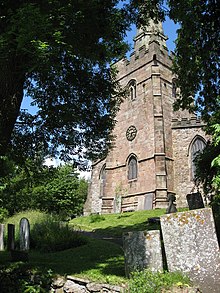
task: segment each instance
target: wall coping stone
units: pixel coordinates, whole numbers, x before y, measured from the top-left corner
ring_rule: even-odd
[[[68,275],[66,278],[62,277],[58,277],[57,279],[54,279],[51,288],[51,293],[96,293],[121,293],[126,292],[127,285],[122,285],[120,286],[101,283],[97,283],[89,280],[73,276]]]

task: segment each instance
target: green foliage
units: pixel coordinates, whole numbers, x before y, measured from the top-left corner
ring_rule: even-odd
[[[83,209],[83,205],[86,199],[87,193],[87,182],[83,179],[78,180],[78,175],[74,172],[71,166],[66,165],[57,169],[56,175],[48,182],[46,184],[35,187],[32,194],[33,198],[36,203],[36,208],[50,212],[58,214],[64,218],[69,218],[81,214]]]
[[[211,143],[209,142],[206,146],[204,150],[200,153],[198,155],[196,158],[196,180],[203,185],[203,190],[206,195],[210,194],[214,194],[214,190],[218,190],[218,186],[214,183],[217,179],[220,173],[219,171],[220,171],[217,164],[218,163],[218,159],[217,159],[220,153],[220,144],[216,146],[213,142]]]
[[[206,194],[211,193],[212,193],[212,197],[219,193],[220,187],[220,124],[214,124],[210,129],[213,135],[213,139],[211,143],[209,142],[206,147],[201,154],[199,154],[197,159],[196,160],[196,176],[198,181],[202,182],[204,190]]]
[[[16,264],[11,264],[7,266],[2,266],[0,269],[0,292],[3,293],[45,293],[50,291],[50,286],[52,282],[52,278],[53,276],[51,270],[45,271],[40,270],[37,268],[30,268],[25,265],[21,263],[14,263]]]
[[[213,211],[216,227],[217,235],[220,243],[220,124],[214,124],[210,129],[213,135],[213,139],[211,143],[207,144],[206,148],[203,151],[198,157],[196,161],[197,166],[196,171],[197,180],[203,184],[203,189],[205,193],[209,198],[211,200],[211,204]]]
[[[12,173],[0,181],[2,187],[0,190],[0,195],[1,205],[9,211],[10,215],[23,210],[31,209],[37,209],[51,213],[57,213],[65,219],[81,214],[83,209],[83,205],[86,199],[88,184],[86,180],[78,178],[78,173],[76,173],[71,165],[66,165],[55,168],[44,166],[41,161],[36,163],[36,160],[27,160],[20,166],[14,166]]]
[[[80,235],[73,231],[67,224],[63,223],[51,216],[48,216],[42,221],[34,224],[31,230],[31,247],[41,251],[48,252],[60,251],[71,248],[80,246],[86,244],[86,240]]]
[[[115,72],[110,69],[109,64],[120,58],[125,54],[127,46],[123,41],[125,33],[131,22],[128,14],[124,8],[118,5],[119,0],[105,1],[107,2],[93,0],[89,1],[38,1],[31,3],[27,1],[12,3],[8,1],[2,1],[0,16],[0,65],[4,74],[0,75],[1,86],[0,91],[0,154],[5,154],[17,116],[18,116],[24,90],[33,98],[33,104],[38,106],[39,110],[36,115],[28,116],[34,139],[40,144],[53,153],[63,149],[71,155],[78,153],[83,153],[82,149],[86,149],[87,156],[96,156],[108,146],[110,131],[115,123],[114,119],[120,100],[119,94],[120,90],[115,80]],[[22,136],[29,137],[30,133],[24,124],[28,119],[24,116],[19,119],[22,124],[16,126],[15,134],[17,141]]]
[[[7,209],[3,208],[0,207],[0,223],[2,223],[9,215]]]
[[[214,120],[218,121],[220,110],[219,73],[219,47],[220,33],[218,29],[220,20],[217,1],[212,1],[188,0],[184,1],[178,0],[170,0],[168,3],[170,10],[169,15],[174,21],[179,23],[180,27],[178,31],[178,36],[176,43],[174,66],[174,71],[177,75],[177,84],[180,88],[181,94],[176,103],[177,108],[189,109],[199,111],[205,121],[209,122]],[[194,105],[193,100],[196,95],[196,104]]]
[[[180,273],[157,272],[153,272],[149,270],[145,270],[139,272],[139,271],[132,273],[131,278],[129,282],[129,292],[132,293],[158,293],[162,292],[162,289],[169,289],[174,286],[188,286],[189,282],[190,282],[188,278],[184,276]]]

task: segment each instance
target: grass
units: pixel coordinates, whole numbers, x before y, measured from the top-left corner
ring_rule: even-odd
[[[101,240],[89,238],[86,245],[58,252],[48,253],[42,253],[32,249],[29,254],[29,258],[28,267],[37,267],[45,271],[51,269],[55,275],[72,275],[88,279],[95,281],[116,284],[126,283],[126,280],[124,270],[124,256],[122,248],[119,245]],[[0,252],[0,265],[10,265],[10,253],[3,251],[5,252]]]
[[[164,290],[169,290],[168,292],[183,292],[178,290],[178,286],[180,288],[185,288],[188,291],[186,288],[190,286],[191,284],[190,279],[179,272],[153,272],[147,269],[142,271],[137,271],[133,273],[130,280],[129,281],[129,293],[135,293],[139,292],[144,293],[156,293],[167,292],[167,291]],[[173,290],[171,291],[168,289],[173,288]],[[186,292],[185,290],[183,291]]]
[[[96,232],[98,234],[120,237],[123,232],[132,231],[139,231],[148,229],[149,230],[158,229],[158,225],[153,224],[149,224],[147,220],[152,217],[159,217],[164,214],[165,214],[166,210],[164,209],[157,209],[153,210],[148,210],[132,212],[128,212],[120,214],[105,214],[100,216],[94,215],[76,218],[70,221],[69,224],[70,225],[77,229]],[[97,220],[94,219],[97,217]]]

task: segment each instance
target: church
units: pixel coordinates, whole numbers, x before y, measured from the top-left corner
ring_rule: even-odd
[[[177,207],[187,206],[186,197],[195,187],[194,179],[195,168],[194,159],[197,152],[205,147],[207,138],[203,129],[204,123],[197,117],[187,111],[173,111],[173,105],[178,93],[175,82],[175,77],[172,72],[172,63],[173,53],[169,54],[166,44],[167,38],[164,34],[162,24],[150,21],[148,26],[138,29],[134,42],[134,50],[129,59],[124,58],[116,63],[118,71],[117,78],[123,88],[127,88],[127,97],[123,100],[116,118],[117,122],[113,132],[115,139],[113,148],[109,150],[107,157],[92,164],[92,172],[88,195],[84,208],[84,214],[99,213],[116,213],[129,211],[146,210],[167,207],[168,194],[175,194]]]

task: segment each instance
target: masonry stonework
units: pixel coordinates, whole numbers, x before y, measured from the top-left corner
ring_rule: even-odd
[[[177,207],[186,205],[185,195],[193,188],[194,184],[191,174],[190,147],[196,136],[206,140],[205,135],[202,129],[203,124],[195,116],[191,116],[187,111],[181,112],[173,112],[173,104],[176,98],[174,86],[174,77],[171,69],[172,65],[172,58],[169,54],[166,45],[166,38],[163,33],[162,24],[155,24],[151,21],[149,26],[138,30],[134,46],[134,51],[129,60],[123,59],[114,64],[118,70],[118,80],[123,88],[128,88],[128,96],[122,103],[116,118],[117,122],[113,132],[115,137],[114,146],[109,152],[105,160],[93,163],[91,182],[88,196],[84,210],[84,214],[97,213],[109,213],[120,212],[167,207],[167,193],[173,193],[177,195]],[[134,177],[129,178],[129,168],[136,168]],[[136,167],[129,166],[132,157]],[[128,138],[129,126],[132,130]],[[131,133],[135,129],[136,133]]]

